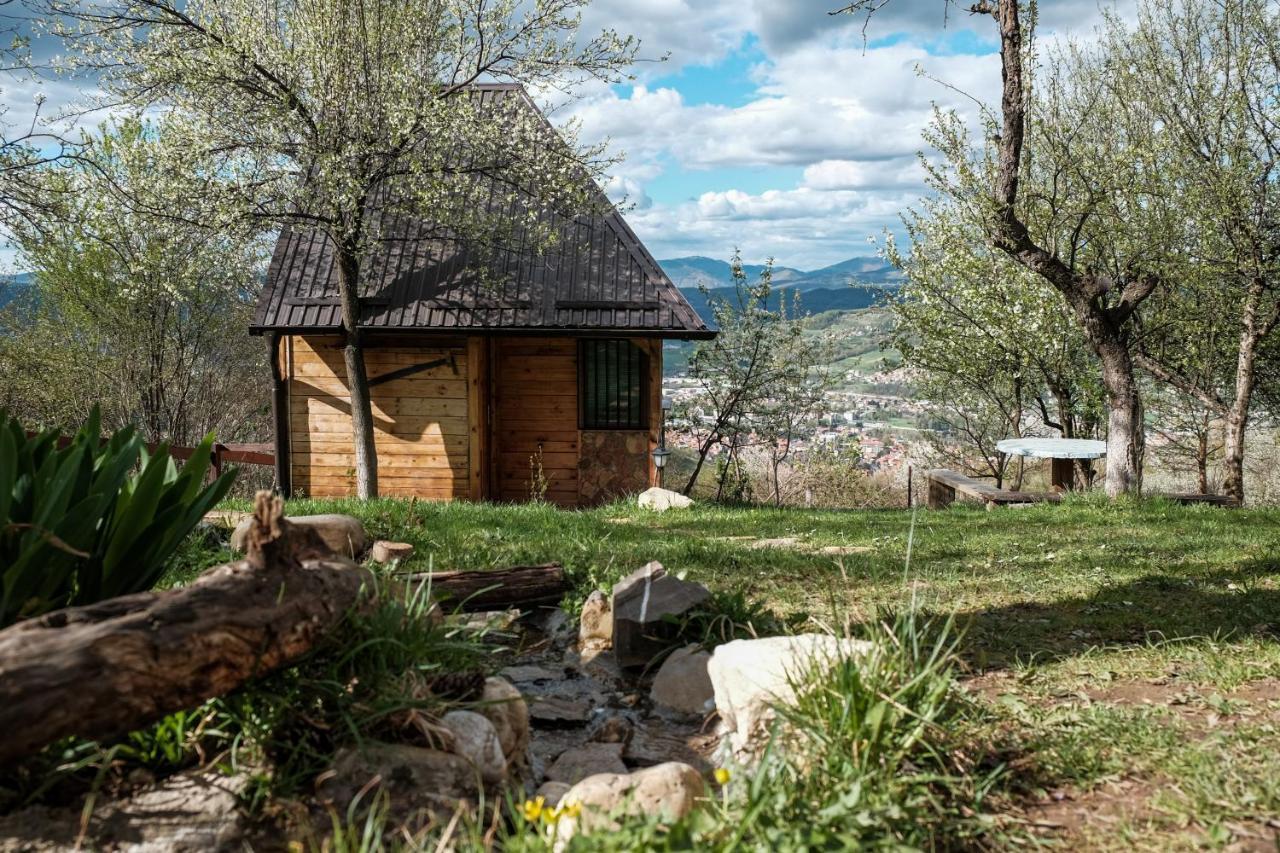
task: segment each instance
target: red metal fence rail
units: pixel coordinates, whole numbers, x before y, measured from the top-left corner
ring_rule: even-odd
[[[267,443],[226,445],[217,442],[211,450],[211,460],[214,477],[220,476],[226,464],[273,466],[275,459],[272,445]],[[196,448],[177,446],[172,446],[167,449],[170,456],[179,461],[185,461],[195,453]],[[58,447],[64,447],[71,441],[70,437],[63,436],[58,439]],[[160,444],[150,442],[147,446],[148,451],[154,453]],[[36,437],[39,433],[27,431],[28,438]]]

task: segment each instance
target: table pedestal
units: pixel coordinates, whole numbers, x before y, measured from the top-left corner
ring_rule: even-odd
[[[1074,487],[1074,460],[1054,458],[1051,460],[1051,486],[1056,491],[1071,491]]]

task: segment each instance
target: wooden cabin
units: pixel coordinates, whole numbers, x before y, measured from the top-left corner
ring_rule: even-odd
[[[489,256],[483,275],[464,245],[443,237],[433,224],[389,216],[361,287],[361,320],[373,401],[380,494],[435,500],[525,501],[538,496],[562,506],[590,506],[656,484],[651,454],[660,437],[663,340],[710,338],[713,334],[615,210],[602,202],[599,213],[553,222],[561,237],[553,251],[537,254],[517,246]],[[355,495],[352,430],[335,267],[327,236],[289,227],[279,237],[251,331],[268,337],[275,385],[277,480],[283,494],[319,497]],[[498,98],[520,92],[509,87],[488,87]]]

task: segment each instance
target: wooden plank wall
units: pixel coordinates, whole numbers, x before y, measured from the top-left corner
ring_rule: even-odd
[[[543,339],[511,337],[493,339],[491,378],[494,386],[492,471],[489,496],[500,501],[527,501],[530,497],[530,460],[541,446],[543,472],[548,481],[546,500],[565,507],[578,505],[578,465],[579,461],[577,341],[570,339]]]
[[[467,394],[472,381],[468,348],[464,341],[423,343],[405,339],[384,341],[366,350],[366,365],[371,379],[406,367],[440,359],[452,359],[452,363],[372,387],[372,396],[381,495],[443,500],[473,496],[480,487],[471,474],[470,458],[473,451],[472,416]],[[288,344],[292,484],[295,491],[317,497],[355,494],[349,396],[340,338],[332,337],[289,337]]]

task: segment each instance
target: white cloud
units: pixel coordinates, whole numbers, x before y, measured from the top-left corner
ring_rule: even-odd
[[[921,190],[924,185],[924,174],[917,158],[895,158],[881,161],[825,160],[810,165],[804,170],[803,187],[819,191],[904,189]]]
[[[938,0],[892,0],[871,21],[864,42],[861,17],[826,15],[840,0],[749,0],[747,4],[702,0],[694,13],[683,0],[660,0],[651,12],[646,3],[629,6],[618,21],[668,27],[649,37],[648,45],[673,50],[674,62],[709,62],[753,32],[768,60],[754,70],[756,89],[749,101],[737,106],[690,103],[675,88],[641,84],[623,92],[600,86],[565,110],[580,121],[584,140],[611,139],[614,150],[627,154],[611,185],[646,204],[629,214],[639,234],[661,255],[695,252],[723,255],[736,244],[746,251],[777,255],[784,264],[813,266],[867,251],[865,238],[898,226],[900,214],[926,191],[917,155],[934,107],[958,110],[972,125],[982,103],[994,104],[1000,92],[999,60],[993,53],[930,53],[953,42],[945,38],[969,30],[982,42],[994,43],[994,22]],[[1129,14],[1135,0],[1057,0],[1041,7],[1041,42],[1049,43],[1068,30],[1075,37],[1089,38],[1106,8]],[[716,171],[798,169],[804,176],[763,191],[739,187],[734,176],[715,187]],[[673,192],[668,179],[650,204],[645,186],[673,168],[694,176],[687,193]],[[606,8],[619,9],[620,0],[603,0]],[[896,36],[877,46],[877,38]]]
[[[887,223],[896,222],[899,211],[917,197],[915,192],[866,192],[854,190],[818,191],[804,186],[786,190],[770,190],[755,195],[736,190],[706,192],[695,200],[671,205],[655,203],[650,209],[631,213],[627,218],[653,252],[661,257],[701,254],[726,258],[734,248],[741,248],[747,261],[760,262],[771,255],[784,265],[816,268],[854,256],[873,253],[868,238],[878,238]]]
[[[711,64],[738,46],[749,31],[752,22],[749,16],[744,15],[739,3],[726,0],[594,0],[583,14],[581,33],[588,36],[607,28],[624,35],[634,35],[641,40],[640,56],[644,61],[632,71],[642,79],[658,74],[670,73],[688,64]],[[667,62],[655,62],[666,55]]]
[[[633,179],[618,175],[609,179],[604,186],[605,191],[612,203],[637,211],[643,211],[652,207],[653,201],[645,192],[643,186]]]

